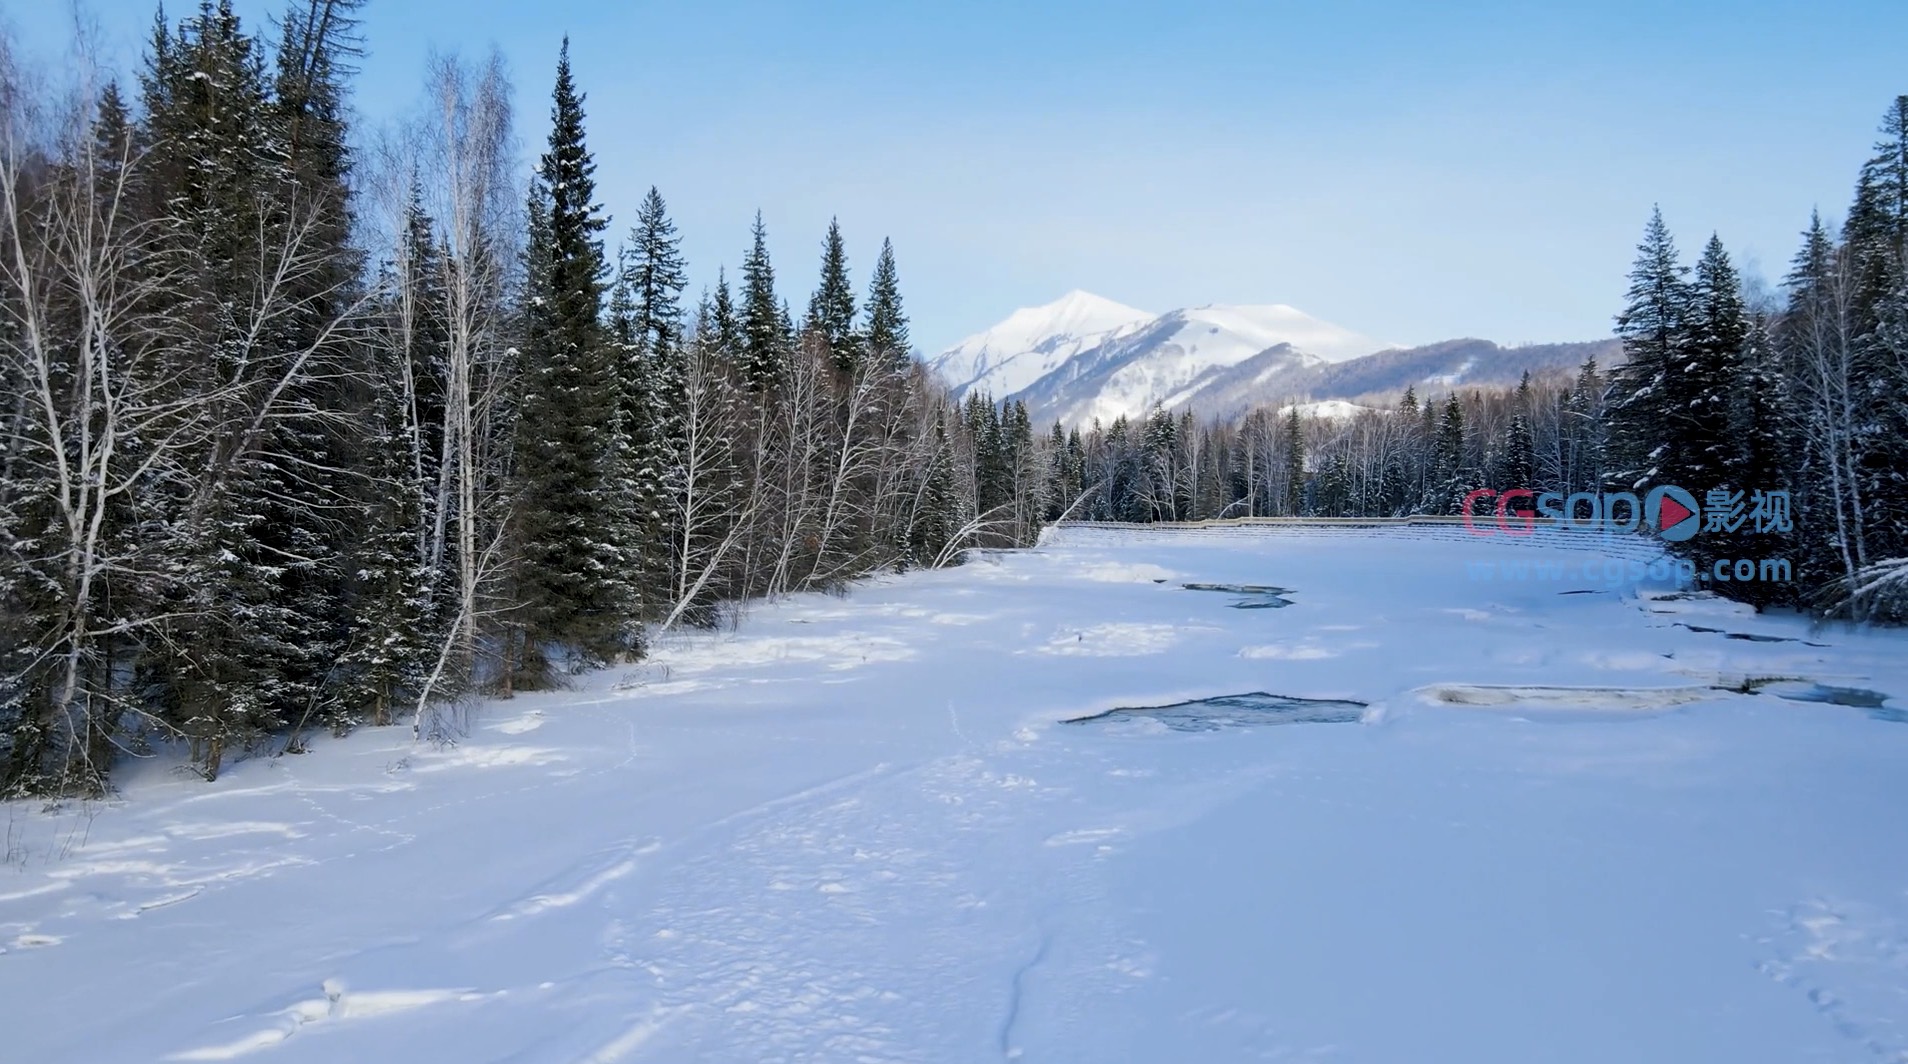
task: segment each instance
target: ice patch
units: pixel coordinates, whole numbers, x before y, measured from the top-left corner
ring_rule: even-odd
[[[1226,728],[1309,723],[1355,723],[1361,720],[1369,704],[1353,700],[1315,699],[1254,692],[1187,701],[1153,707],[1120,707],[1089,716],[1069,719],[1068,724],[1139,722],[1173,731],[1204,732]]]
[[[1509,710],[1536,715],[1636,715],[1663,712],[1682,704],[1717,698],[1718,690],[1707,685],[1657,688],[1439,684],[1421,688],[1417,691],[1426,702],[1447,706]]]
[[[1240,609],[1260,609],[1281,608],[1293,605],[1292,601],[1284,596],[1292,593],[1292,589],[1267,585],[1204,583],[1187,583],[1180,585],[1186,590],[1229,593],[1238,596],[1230,606]]]
[[[1760,686],[1760,690],[1791,701],[1821,703],[1867,709],[1882,709],[1890,696],[1881,692],[1862,688],[1842,687],[1815,683],[1799,684],[1787,682],[1777,682]]]

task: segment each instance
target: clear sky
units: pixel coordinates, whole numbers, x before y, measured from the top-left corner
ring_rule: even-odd
[[[1620,2],[1577,3],[1217,2],[846,0],[797,4],[675,0],[370,0],[355,107],[373,125],[416,106],[429,52],[503,50],[514,74],[525,166],[547,133],[549,88],[560,38],[570,33],[604,200],[622,234],[651,183],[671,205],[698,288],[741,261],[754,211],[763,210],[779,281],[798,311],[807,302],[828,217],[839,215],[862,289],[883,235],[893,237],[917,345],[931,353],[1024,307],[1080,287],[1154,312],[1211,302],[1280,302],[1386,341],[1413,344],[1470,334],[1512,344],[1606,336],[1644,220],[1658,202],[1687,254],[1714,230],[1749,268],[1779,278],[1813,206],[1839,218],[1887,102],[1908,89],[1908,3]],[[123,68],[135,62],[155,6],[148,0],[93,0],[86,6]],[[0,9],[35,50],[57,48],[70,17],[58,0],[0,0]],[[279,0],[240,0],[248,20],[281,10]]]

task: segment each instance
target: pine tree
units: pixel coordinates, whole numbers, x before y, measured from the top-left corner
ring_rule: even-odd
[[[522,393],[517,443],[519,592],[528,608],[520,667],[525,679],[537,683],[549,666],[546,653],[551,644],[574,649],[588,660],[612,659],[634,645],[631,623],[637,604],[630,583],[634,535],[628,526],[628,494],[614,473],[627,445],[627,427],[618,416],[617,379],[600,319],[607,266],[598,234],[608,225],[594,201],[594,162],[585,143],[583,99],[573,81],[566,39],[558,61],[548,150],[541,158],[532,197],[522,349]]]
[[[1902,282],[1908,264],[1908,168],[1908,94],[1893,100],[1879,129],[1883,137],[1874,145],[1874,154],[1861,168],[1855,197],[1843,230],[1843,242],[1849,250],[1854,283],[1853,298],[1860,318],[1857,333],[1869,333],[1878,322],[1877,309]]]
[[[1281,437],[1281,447],[1284,466],[1284,493],[1281,502],[1281,513],[1286,516],[1298,516],[1304,511],[1306,500],[1306,453],[1301,421],[1298,411],[1295,407],[1288,411]]]
[[[944,418],[936,417],[934,426],[930,463],[919,493],[919,501],[912,511],[907,534],[907,560],[917,566],[932,566],[945,551],[962,522],[950,444]]]
[[[1627,359],[1614,380],[1615,399],[1612,405],[1610,443],[1614,465],[1610,478],[1619,488],[1632,489],[1667,482],[1664,475],[1687,466],[1670,426],[1679,394],[1678,377],[1687,361],[1693,298],[1672,239],[1659,208],[1652,215],[1631,274],[1626,308],[1616,321]]]
[[[624,252],[611,300],[611,330],[615,345],[616,385],[619,424],[624,432],[620,478],[633,530],[634,573],[641,588],[648,589],[646,614],[654,618],[663,607],[672,564],[666,518],[669,470],[678,462],[683,443],[684,361],[681,295],[687,279],[677,234],[658,190],[650,188]]]
[[[907,319],[902,306],[897,271],[891,242],[885,238],[874,273],[866,306],[866,318],[863,332],[869,357],[881,361],[898,369],[906,367],[912,358]]]
[[[848,274],[845,250],[837,221],[832,218],[824,242],[820,281],[808,308],[807,327],[820,335],[837,370],[845,374],[854,372],[861,356],[861,342],[855,331],[856,305]]]
[[[1560,431],[1563,462],[1561,490],[1566,494],[1600,489],[1605,479],[1605,459],[1606,385],[1593,357],[1583,364],[1564,402]]]
[[[776,298],[774,275],[766,245],[766,233],[761,214],[758,210],[752,230],[752,246],[743,262],[743,283],[739,310],[741,347],[738,353],[745,382],[751,391],[761,393],[776,390],[785,381],[788,357],[787,336],[789,325],[783,308]]]
[[[1747,492],[1790,492],[1793,499],[1797,485],[1794,471],[1798,462],[1797,443],[1788,414],[1794,403],[1767,320],[1759,315],[1751,320],[1740,357],[1728,415],[1728,437],[1735,447],[1731,455],[1734,488]],[[1795,557],[1798,542],[1792,530],[1753,532],[1753,526],[1730,537],[1733,541],[1715,553],[1719,556]],[[1760,607],[1796,603],[1794,585],[1759,581],[1732,588],[1731,592]]]
[[[724,269],[718,268],[718,279],[710,309],[710,321],[703,335],[712,338],[715,346],[723,359],[739,363],[743,356],[744,336],[740,313],[733,300]]]
[[[634,341],[651,356],[676,348],[682,340],[683,316],[681,296],[686,284],[686,271],[676,227],[668,216],[665,202],[656,188],[651,187],[644,199],[622,263],[621,278],[628,286],[632,297]]]
[[[431,558],[432,531],[441,516],[433,512],[442,459],[447,335],[446,303],[438,244],[417,183],[413,181],[399,256],[380,290],[395,294],[380,305],[377,326],[382,341],[367,345],[369,401],[363,417],[370,431],[356,457],[358,506],[353,544],[348,551],[352,601],[350,635],[339,665],[340,704],[330,723],[338,730],[367,720],[374,725],[390,724],[399,700],[416,696],[441,644],[443,617],[454,607],[447,597],[454,558]]]
[[[1690,329],[1683,361],[1674,379],[1676,403],[1667,413],[1667,431],[1681,438],[1677,450],[1683,464],[1664,473],[1670,480],[1700,492],[1726,485],[1741,488],[1734,460],[1736,448],[1729,431],[1729,410],[1741,370],[1740,361],[1750,327],[1739,278],[1720,240],[1712,236],[1696,269],[1691,292]]]
[[[1532,490],[1537,478],[1536,468],[1535,439],[1529,416],[1521,412],[1513,415],[1506,429],[1499,453],[1497,471],[1494,480],[1500,491],[1521,489]]]
[[[1431,460],[1430,495],[1424,508],[1428,513],[1449,515],[1459,513],[1462,497],[1474,486],[1466,461],[1466,432],[1463,406],[1456,394],[1452,392],[1447,398],[1437,425]]]
[[[366,720],[375,726],[389,725],[398,700],[419,691],[437,644],[432,572],[420,552],[420,532],[424,519],[425,485],[418,480],[403,386],[387,364],[373,380],[374,395],[362,490],[365,496],[359,538],[352,552],[355,573],[354,622],[350,639],[340,659],[343,673],[341,709],[331,723],[338,729]]]

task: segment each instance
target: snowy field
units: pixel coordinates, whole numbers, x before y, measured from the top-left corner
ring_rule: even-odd
[[[1590,537],[1510,545],[1449,530],[1181,532],[1079,528],[1025,551],[756,609],[736,632],[673,635],[644,664],[584,677],[577,689],[479,706],[455,747],[413,747],[400,727],[316,742],[314,753],[242,762],[211,786],[154,761],[132,768],[117,799],[55,816],[12,807],[0,880],[0,1059],[38,1064],[137,1061],[382,1062],[851,1061],[1908,1062],[1908,696],[1908,640],[1758,616],[1628,576],[1611,585]],[[1542,579],[1488,574],[1505,562],[1562,566]]]

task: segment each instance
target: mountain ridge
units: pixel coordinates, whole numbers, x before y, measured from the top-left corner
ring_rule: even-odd
[[[1412,347],[1386,345],[1283,304],[1207,305],[1177,309],[1135,321],[1143,311],[1077,289],[1046,305],[1018,310],[1001,323],[970,337],[927,362],[962,398],[976,392],[1025,403],[1034,420],[1078,425],[1144,415],[1155,406],[1176,410],[1189,408],[1204,416],[1235,417],[1254,406],[1275,402],[1323,402],[1395,397],[1411,386],[1431,393],[1443,388],[1514,384],[1522,373],[1574,369],[1589,357],[1608,364],[1621,358],[1616,340],[1505,346],[1471,336]]]

